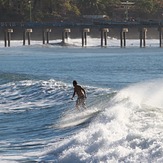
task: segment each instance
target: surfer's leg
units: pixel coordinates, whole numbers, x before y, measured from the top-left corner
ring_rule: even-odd
[[[87,108],[85,104],[85,98],[81,99],[81,104],[84,109],[88,109]]]
[[[78,98],[76,102],[76,109],[79,110],[80,103],[80,99]]]

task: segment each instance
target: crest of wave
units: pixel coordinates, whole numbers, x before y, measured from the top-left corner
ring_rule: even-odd
[[[161,79],[157,79],[159,80],[155,80],[147,82],[136,84],[131,86],[127,88],[122,90],[119,94],[119,99],[124,98],[122,99],[127,98],[134,103],[140,106],[142,106],[146,105],[150,107],[159,108],[163,108],[163,99],[162,101],[163,93],[163,80]]]

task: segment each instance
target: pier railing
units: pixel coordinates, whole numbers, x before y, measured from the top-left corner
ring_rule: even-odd
[[[113,28],[120,28],[125,26],[126,27],[143,27],[141,26],[148,28],[154,27],[158,27],[163,26],[163,21],[135,21],[131,22],[127,21],[121,22],[123,21],[93,21],[88,23],[76,22],[69,22],[65,21],[67,22],[0,22],[0,28],[11,28],[9,27],[16,28],[34,28],[55,27],[66,27],[73,28],[71,27],[77,28],[81,27],[96,28],[102,28],[106,27]]]

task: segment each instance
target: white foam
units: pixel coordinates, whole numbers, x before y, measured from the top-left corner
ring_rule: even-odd
[[[32,40],[30,46],[26,45],[27,46],[23,46],[23,41],[21,40],[11,40],[10,46],[12,47],[16,47],[20,46],[25,47],[44,47],[60,47],[60,43],[63,41],[59,39],[57,40],[50,40],[50,44],[42,44],[42,41]],[[101,39],[99,38],[93,38],[89,36],[88,35],[87,42],[87,43],[86,47],[100,47],[101,45]],[[67,38],[69,39],[65,42],[71,47],[82,47],[81,40],[81,38]],[[126,42],[126,47],[140,47],[140,40],[138,39],[127,39]],[[108,43],[107,47],[120,47],[120,40],[115,38],[112,38],[108,37]],[[159,39],[147,39],[146,42],[146,46],[149,47],[159,47]],[[4,42],[2,41],[0,41],[0,47],[3,48],[4,46]]]
[[[51,79],[47,81],[37,80],[39,81],[33,80],[26,80],[14,82],[12,82],[5,84],[0,85],[1,90],[0,91],[0,112],[8,113],[9,112],[23,112],[32,109],[38,109],[50,107],[50,106],[62,104],[65,97],[65,90],[69,88],[62,82],[56,81],[52,79]],[[56,98],[52,98],[53,96],[54,94]],[[39,96],[42,98],[37,99],[38,97]],[[37,91],[34,90],[38,89],[37,90]],[[50,95],[48,96],[45,95]],[[53,99],[52,101],[51,98]]]
[[[157,80],[148,82],[140,83],[133,85],[120,91],[111,102],[111,106],[107,108],[96,117],[87,128],[81,130],[76,134],[61,141],[55,143],[48,147],[49,150],[45,149],[47,156],[50,152],[55,154],[55,158],[53,157],[49,158],[49,160],[53,159],[59,162],[126,162],[163,162],[162,154],[163,156],[163,135],[162,131],[163,123],[162,117],[163,113],[159,111],[163,109],[162,100],[163,84],[163,80]],[[152,105],[153,109],[148,109],[148,105]],[[147,105],[144,108],[144,102]],[[159,109],[156,107],[162,107]]]

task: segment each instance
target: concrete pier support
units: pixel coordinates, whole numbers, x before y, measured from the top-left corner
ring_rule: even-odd
[[[45,44],[45,39],[48,45],[49,41],[51,29],[47,28],[48,29],[43,29],[43,35],[42,33],[43,39],[43,44]]]
[[[107,28],[102,28],[101,31],[101,47],[105,46],[103,45],[107,46],[107,34],[109,31],[109,29]],[[104,42],[106,44],[103,44],[103,40]]]
[[[120,32],[120,46],[122,47],[126,47],[126,33],[128,32],[128,28],[122,28]]]
[[[65,44],[65,39],[68,39],[68,34],[72,31],[68,28],[65,28],[62,33],[62,43]]]
[[[7,46],[10,47],[11,35],[12,32],[13,34],[13,29],[5,29],[4,34],[4,43],[6,48]],[[7,43],[8,41],[8,45]]]
[[[147,32],[147,28],[141,28],[140,31],[140,47],[146,47],[146,40]]]
[[[25,45],[26,39],[27,36],[28,44],[29,46],[30,44],[31,37],[32,29],[25,29],[23,35],[23,45]]]
[[[160,47],[162,47],[163,45],[162,44],[163,32],[163,27],[159,27],[158,29],[159,33]]]
[[[82,31],[82,46],[83,48],[85,44],[86,47],[87,43],[87,33],[91,31],[90,30],[89,28],[84,28]]]

